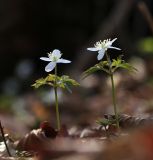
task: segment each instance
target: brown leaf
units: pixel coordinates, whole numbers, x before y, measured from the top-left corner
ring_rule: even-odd
[[[24,137],[19,141],[16,148],[21,151],[39,151],[43,149],[44,146],[45,148],[45,144],[48,139],[45,135],[43,131],[40,129],[36,129],[38,130],[33,130]]]

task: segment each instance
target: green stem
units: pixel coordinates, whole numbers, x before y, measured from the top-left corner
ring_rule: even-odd
[[[112,87],[112,97],[114,109],[115,116],[117,128],[119,129],[120,127],[119,126],[119,122],[117,109],[116,102],[116,98],[115,89],[113,76],[112,67],[110,57],[107,53],[106,51],[106,54],[107,60],[109,64],[109,68],[110,74],[109,72],[110,75]]]
[[[56,112],[57,128],[59,131],[60,129],[60,125],[61,127],[60,122],[60,118],[59,111],[58,102],[57,89],[57,66],[55,66],[55,84],[54,88],[55,98]]]
[[[117,128],[119,129],[119,123],[117,110],[116,101],[115,88],[114,83],[113,74],[111,74],[110,77],[111,77],[112,89],[112,96],[114,108],[115,117],[116,121]]]
[[[0,128],[2,136],[6,149],[9,156],[11,157],[11,154],[7,145],[4,133],[3,128],[0,120]]]

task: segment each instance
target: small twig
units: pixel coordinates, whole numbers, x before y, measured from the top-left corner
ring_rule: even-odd
[[[8,154],[11,158],[11,154],[7,145],[4,133],[3,128],[0,120],[0,129],[4,143],[6,147],[6,149],[8,153]]]
[[[153,18],[146,4],[142,1],[141,0],[138,4],[138,7],[144,18],[148,24],[153,35]]]

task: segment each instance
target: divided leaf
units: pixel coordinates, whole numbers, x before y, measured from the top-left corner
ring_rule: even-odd
[[[38,88],[43,85],[49,85],[54,87],[55,85],[55,75],[51,74],[50,73],[47,77],[43,78],[41,78],[35,81],[35,82],[32,86],[36,88]],[[57,80],[59,79],[58,75],[57,78],[56,76]]]
[[[101,61],[101,62],[97,64],[92,67],[91,67],[84,72],[83,73],[83,78],[85,78],[93,73],[98,71],[101,70],[109,74],[108,66],[108,62],[106,61]]]
[[[53,87],[59,87],[65,89],[66,89],[70,92],[72,92],[70,88],[70,87],[75,86],[79,86],[79,83],[65,75],[61,76],[61,77],[53,75],[54,74],[49,74],[47,77],[43,78],[41,78],[35,81],[35,82],[32,86],[36,88],[38,88],[43,85],[49,85]],[[56,80],[56,85],[55,83]]]
[[[79,86],[79,83],[77,82],[73,79],[69,78],[69,76],[64,75],[62,76],[61,76],[57,83],[57,86],[61,88],[66,89],[71,93],[72,93],[71,89],[69,89],[73,86]]]
[[[112,120],[103,118],[104,119],[97,120],[96,123],[100,125],[105,127],[111,125],[115,125],[115,123],[116,125],[115,120]]]
[[[39,87],[46,84],[46,78],[41,78],[35,81],[35,82],[32,86],[36,88],[40,88]]]
[[[133,66],[128,63],[127,63],[123,60],[121,58],[121,56],[116,59],[113,59],[112,63],[111,67],[112,65],[112,71],[114,72],[117,70],[115,69],[122,68],[128,70],[130,72],[136,72],[137,70],[137,69],[133,67]]]
[[[118,68],[122,68],[128,70],[130,72],[136,72],[137,70],[137,69],[133,67],[133,66],[128,63],[126,63],[123,59],[122,61],[122,56],[120,56],[116,59],[113,59],[111,63],[112,73],[114,73]],[[85,78],[91,74],[100,70],[105,72],[109,74],[111,74],[109,68],[109,66],[108,61],[101,61],[101,62],[97,64],[92,67],[91,67],[84,72],[83,73],[83,78]]]

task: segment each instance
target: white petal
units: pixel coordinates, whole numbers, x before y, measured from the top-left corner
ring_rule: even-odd
[[[121,49],[116,47],[110,46],[108,48],[119,50],[121,50]]]
[[[92,51],[98,51],[100,49],[93,47],[95,48],[87,48],[87,50]]]
[[[103,50],[98,51],[98,54],[97,59],[100,60],[104,57],[105,50],[101,49]]]
[[[111,44],[118,39],[116,38],[114,38],[111,42]]]
[[[109,41],[106,43],[106,47],[109,48],[112,46],[113,42],[117,40],[117,38],[115,38],[111,41]]]
[[[62,55],[60,50],[56,49],[54,51],[53,49],[52,56],[57,58],[58,60],[61,56]]]
[[[46,57],[40,57],[41,60],[46,61],[51,61],[50,58]]]
[[[56,66],[56,62],[51,62],[45,67],[45,71],[48,72],[52,71],[55,67]]]
[[[71,63],[71,61],[70,61],[62,58],[58,60],[57,63]]]

